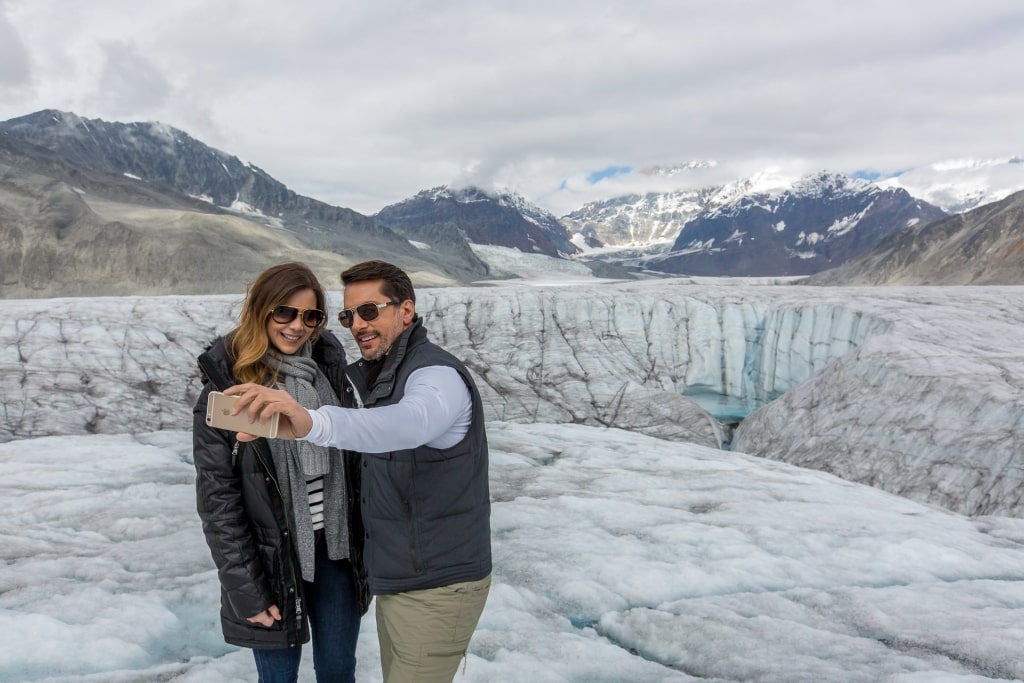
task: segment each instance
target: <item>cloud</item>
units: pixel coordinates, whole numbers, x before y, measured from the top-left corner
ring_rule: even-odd
[[[85,116],[121,120],[129,114],[164,121],[266,170],[299,192],[368,213],[429,187],[458,181],[510,187],[550,209],[621,188],[637,179],[626,173],[586,183],[588,173],[715,159],[718,169],[679,177],[683,182],[735,171],[758,172],[758,163],[794,169],[891,172],[950,158],[1003,157],[1024,152],[1024,132],[1017,121],[1024,102],[1016,71],[1024,56],[1024,6],[1016,0],[935,0],[927,4],[866,0],[856,3],[727,1],[703,3],[638,0],[627,5],[527,0],[507,6],[458,0],[443,3],[385,0],[363,6],[312,0],[287,6],[267,0],[208,4],[197,0],[145,6],[128,0],[95,0],[84,7],[66,0],[35,0],[8,11],[9,23],[32,58],[31,96],[0,103],[0,120],[50,106]]]
[[[116,112],[122,116],[140,112],[145,113],[157,111],[167,102],[171,94],[171,87],[162,72],[152,64],[137,46],[127,42],[114,41],[102,43],[100,47],[103,57],[97,88],[91,99],[91,105],[97,109]]]
[[[4,12],[5,3],[0,2],[0,85],[9,87],[27,85],[30,77],[30,59],[26,48],[16,31],[7,18]]]

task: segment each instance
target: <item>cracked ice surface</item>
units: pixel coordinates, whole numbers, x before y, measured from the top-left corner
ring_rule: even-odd
[[[791,288],[707,288],[668,283],[660,287],[591,286],[562,288],[510,287],[421,291],[419,306],[434,339],[464,358],[480,381],[489,418],[521,422],[564,422],[621,427],[665,438],[719,446],[722,436],[719,426],[702,408],[680,394],[689,387],[763,401],[778,395],[863,339],[877,324],[871,318],[830,305],[806,305],[805,297],[789,297],[790,308],[774,312],[772,298],[792,293]],[[230,328],[240,297],[177,297],[0,301],[4,408],[0,426],[0,439],[65,433],[117,433],[135,429],[185,428],[199,386],[193,359],[206,343]],[[331,300],[336,311],[341,301],[336,293]],[[762,338],[773,342],[761,351]]]
[[[703,423],[677,396],[690,386],[757,402],[773,401],[742,423],[732,445],[737,450],[808,466],[970,514],[1022,514],[1024,474],[1024,287],[818,288],[794,286],[694,285],[681,281],[652,281],[603,287],[513,287],[482,290],[427,290],[419,300],[433,334],[475,369],[494,418],[514,421],[567,422],[616,426],[664,438],[703,443]]]
[[[421,290],[418,305],[433,338],[465,360],[479,380],[489,420],[611,426],[672,440],[718,446],[723,432],[709,414],[681,394],[693,387],[769,404],[746,419],[736,433],[732,448],[820,469],[969,514],[1021,514],[1024,471],[1019,462],[1024,443],[1024,287],[816,288],[798,286],[696,285],[681,279],[633,283],[560,287],[515,286]],[[0,440],[52,434],[119,433],[169,428],[186,429],[199,383],[193,360],[204,345],[230,328],[240,297],[176,297],[0,301],[0,382],[4,397]],[[332,294],[332,311],[340,306],[340,294]]]
[[[871,317],[889,322],[888,330],[873,333],[854,351],[836,358],[808,379],[746,419],[736,431],[733,448],[833,473],[850,480],[871,484],[908,497],[969,514],[1024,516],[1024,287],[983,287],[979,288],[899,288],[878,290],[881,297],[850,304],[854,308],[871,307]]]
[[[581,426],[490,422],[494,585],[459,681],[467,683],[777,682],[782,683],[976,683],[1024,679],[1019,651],[1024,617],[1024,520],[993,517],[971,519],[821,473],[749,455],[671,442],[619,430]],[[223,644],[218,621],[219,587],[195,511],[190,433],[167,430],[154,433],[35,438],[0,444],[0,498],[7,504],[0,520],[0,629],[0,680],[60,683],[167,681],[197,683],[255,680],[250,653]],[[381,681],[373,610],[364,619],[358,649],[358,681]],[[314,681],[307,645],[300,682]]]
[[[668,440],[714,442],[718,435],[704,413],[677,394],[693,386],[771,402],[741,424],[732,446],[776,458],[803,458],[810,465],[956,510],[1020,515],[1024,288],[819,289],[794,286],[706,285],[656,281],[618,285],[549,288],[503,287],[421,291],[418,305],[434,338],[467,360],[486,396],[491,440],[495,584],[461,681],[696,681],[968,683],[1024,679],[1019,656],[1024,599],[1024,521],[1006,516],[967,517],[785,463]],[[250,654],[224,645],[216,625],[218,585],[195,513],[188,424],[198,385],[193,356],[231,323],[239,296],[0,301],[0,380],[4,411],[0,424],[0,560],[0,680],[70,682],[159,680],[189,682],[252,680]],[[379,681],[373,614],[364,619],[359,648],[359,680]],[[308,652],[300,681],[313,681]]]

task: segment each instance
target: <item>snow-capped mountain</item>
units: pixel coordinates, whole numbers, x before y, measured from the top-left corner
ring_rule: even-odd
[[[699,169],[708,169],[717,166],[717,162],[706,160],[690,160],[690,161],[668,165],[659,165],[651,166],[639,169],[638,174],[649,177],[658,176],[673,177],[691,171]]]
[[[765,192],[765,179],[749,179],[725,186],[707,199],[706,207],[684,225],[668,254],[636,260],[635,264],[651,270],[679,274],[729,276],[762,276],[805,275],[840,265],[868,250],[887,234],[907,226],[934,221],[945,215],[940,209],[912,197],[903,189],[883,189],[871,183],[836,173],[821,172],[801,179],[785,189],[782,183]]]
[[[518,194],[509,192],[487,192],[475,186],[460,188],[440,186],[419,193],[411,198],[384,208],[373,216],[377,221],[412,240],[422,240],[430,229],[445,225],[453,226],[475,244],[512,247],[527,253],[539,253],[557,257],[565,257],[579,252],[565,226],[552,214],[531,203]]]
[[[672,243],[687,222],[708,206],[708,201],[718,192],[719,188],[701,189],[659,193],[653,192],[641,195],[635,194],[592,202],[562,217],[562,222],[572,231],[614,247],[643,247],[659,243]]]
[[[781,169],[771,168],[729,183],[697,185],[697,178],[686,175],[685,182],[691,189],[666,188],[665,180],[681,181],[685,174],[715,168],[715,163],[692,163],[645,169],[619,177],[621,183],[634,189],[613,198],[592,202],[562,217],[562,221],[573,231],[597,237],[612,249],[584,255],[589,260],[601,259],[621,263],[648,263],[659,269],[656,258],[671,249],[683,226],[691,220],[712,214],[716,208],[725,209],[743,204],[745,196],[777,197],[788,190],[799,192],[809,182],[785,174]],[[950,160],[904,170],[888,177],[872,172],[859,172],[845,182],[853,184],[856,177],[884,190],[904,189],[913,197],[951,214],[960,213],[998,201],[1024,188],[1024,156],[1011,156],[997,159],[968,159]],[[746,232],[745,226],[737,225],[738,232]],[[705,176],[703,182],[713,181],[712,176]],[[813,228],[805,233],[821,232]]]
[[[490,277],[490,270],[469,245],[508,246],[530,254],[581,259],[609,276],[622,277],[624,266],[656,273],[706,275],[802,275],[829,269],[865,252],[886,234],[943,217],[941,209],[956,213],[1001,199],[1024,187],[1024,158],[949,161],[912,169],[886,179],[864,172],[873,182],[825,172],[795,182],[770,170],[721,186],[722,172],[712,161],[633,169],[621,177],[628,194],[586,205],[560,219],[513,192],[488,192],[475,187],[438,187],[383,209],[373,218],[296,194],[263,170],[164,124],[104,122],[50,109],[0,123],[0,162],[15,171],[0,179],[0,190],[12,199],[5,206],[17,215],[0,226],[0,236],[15,247],[3,256],[6,296],[60,295],[68,291],[108,294],[130,291],[162,292],[235,291],[249,275],[206,275],[221,251],[246,254],[229,272],[250,271],[286,257],[320,261],[325,269],[386,253],[396,262],[424,274],[434,283],[469,282]],[[231,232],[220,227],[226,215],[260,224],[261,228],[234,223]],[[191,258],[188,244],[199,244],[213,263]],[[109,244],[136,244],[111,261]],[[33,202],[14,201],[31,187]],[[181,212],[172,216],[152,213],[169,209]],[[22,238],[9,237],[15,223]],[[675,190],[684,183],[697,189]]]

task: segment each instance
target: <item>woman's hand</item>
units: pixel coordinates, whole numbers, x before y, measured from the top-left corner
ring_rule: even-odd
[[[277,439],[294,439],[304,437],[312,428],[312,420],[307,410],[303,407],[287,392],[252,383],[231,386],[223,393],[240,397],[231,413],[236,415],[246,410],[250,420],[265,423],[275,414],[280,414]],[[239,431],[238,440],[244,442],[254,440],[259,437]]]
[[[281,615],[278,607],[274,604],[252,617],[247,618],[248,622],[257,623],[265,627],[270,628],[277,621],[281,621]]]

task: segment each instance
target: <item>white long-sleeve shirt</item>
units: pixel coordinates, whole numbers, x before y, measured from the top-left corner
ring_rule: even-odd
[[[367,453],[381,453],[414,448],[425,444],[434,448],[448,448],[458,443],[468,432],[472,416],[472,399],[469,391],[458,372],[453,368],[446,366],[428,366],[412,371],[407,381],[402,399],[396,404],[365,409],[356,409],[327,406],[311,411],[312,429],[303,439],[321,446],[330,446]]]

